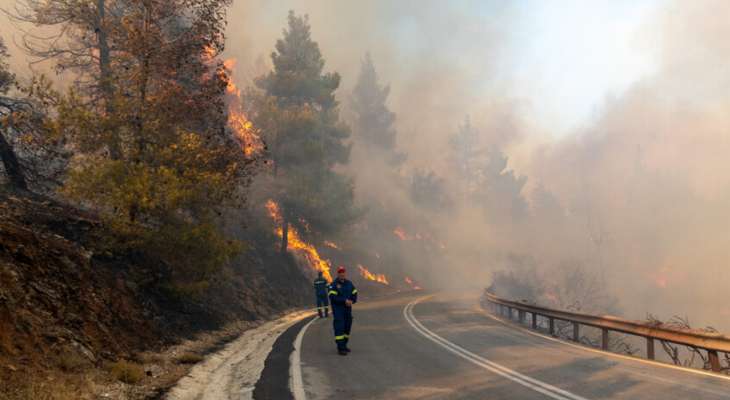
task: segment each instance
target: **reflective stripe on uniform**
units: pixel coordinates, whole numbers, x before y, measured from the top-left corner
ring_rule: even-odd
[[[341,336],[345,337],[343,338],[349,338],[349,334],[345,334]]]
[[[335,340],[343,340],[348,336],[346,335],[338,335],[340,336],[335,336]]]
[[[352,294],[357,294],[357,289],[354,289],[352,292]]]
[[[331,290],[327,293],[330,295],[337,295],[338,293],[337,291]]]

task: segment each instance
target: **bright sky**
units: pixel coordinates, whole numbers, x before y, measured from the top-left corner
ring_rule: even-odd
[[[554,134],[561,135],[590,121],[607,97],[619,95],[634,83],[655,71],[657,52],[656,43],[649,43],[642,31],[663,4],[664,0],[532,0],[519,3],[514,29],[508,49],[510,56],[503,60],[502,68],[510,69],[504,75],[511,76],[510,89],[514,95],[528,97],[536,120]]]
[[[243,23],[256,25],[255,38],[234,34],[230,47],[235,48],[243,42],[260,42],[261,54],[267,54],[283,27],[287,10],[292,9],[311,15],[315,32],[329,54],[330,65],[350,72],[344,65],[338,65],[337,58],[347,58],[353,72],[358,66],[361,54],[387,39],[398,51],[386,55],[397,60],[378,60],[387,81],[398,81],[398,70],[408,70],[408,60],[424,63],[424,47],[438,43],[437,49],[448,63],[461,64],[476,98],[487,92],[484,86],[494,88],[496,76],[498,88],[508,97],[526,100],[531,119],[547,132],[557,135],[563,135],[589,122],[609,96],[618,96],[633,84],[656,69],[657,45],[648,41],[647,26],[668,0],[528,0],[511,2],[478,0],[467,0],[431,3],[405,0],[384,1],[379,14],[373,19],[363,15],[362,22],[352,16],[369,9],[353,0],[346,2],[323,0],[309,2],[287,1],[270,3],[262,0],[255,8],[255,19]],[[15,56],[12,60],[17,72],[22,72],[23,57],[12,47],[13,29],[0,15],[0,32],[5,38]],[[341,45],[342,35],[370,38],[353,50]],[[8,7],[14,0],[0,0],[0,6]],[[499,51],[494,53],[495,40],[499,41]],[[343,16],[342,22],[338,24],[336,16]],[[387,71],[388,61],[395,65]],[[456,15],[455,19],[449,19],[450,12]],[[349,33],[348,26],[357,31]]]

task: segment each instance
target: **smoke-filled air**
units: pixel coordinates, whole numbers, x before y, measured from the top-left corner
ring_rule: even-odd
[[[728,270],[730,232],[725,221],[730,207],[730,170],[726,156],[730,151],[727,44],[729,6],[722,1],[684,2],[665,1],[550,4],[487,2],[274,2],[237,2],[230,11],[226,55],[238,59],[234,75],[252,79],[271,69],[271,46],[282,34],[282,16],[290,9],[308,17],[312,35],[326,60],[324,70],[340,73],[342,80],[336,94],[343,118],[351,130],[349,160],[334,169],[353,180],[356,205],[363,213],[336,237],[355,250],[363,264],[387,275],[409,275],[432,287],[488,286],[496,275],[538,291],[545,303],[583,301],[590,310],[642,319],[649,313],[667,317],[684,314],[697,324],[729,329],[724,294],[730,281]],[[567,285],[574,285],[576,293],[558,293]]]
[[[79,281],[109,282],[110,293],[123,286],[119,305],[93,306],[105,314],[133,315],[126,324],[141,332],[176,332],[171,342],[235,320],[259,321],[310,303],[311,281],[318,277],[331,285],[342,266],[363,297],[478,290],[526,304],[635,321],[730,332],[730,307],[726,302],[730,271],[730,2],[719,0],[567,1],[367,1],[307,0],[80,1],[0,0],[0,177],[7,233],[26,223],[37,237],[62,237],[97,278],[78,276]],[[0,249],[12,249],[19,232],[0,239]],[[38,254],[14,258],[56,266]],[[59,263],[58,271],[4,276],[54,276],[65,268]],[[103,343],[103,339],[67,340],[71,343]],[[114,348],[135,348],[136,337]],[[34,348],[41,338],[12,349]]]

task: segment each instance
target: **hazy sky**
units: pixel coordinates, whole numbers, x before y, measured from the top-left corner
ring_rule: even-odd
[[[358,2],[325,0],[301,1],[240,1],[234,2],[231,14],[237,18],[230,22],[230,51],[236,55],[244,47],[248,57],[269,52],[284,23],[287,9],[310,15],[315,39],[319,41],[328,60],[328,67],[342,72],[345,88],[352,82],[362,53],[371,50],[384,80],[394,82],[394,98],[407,89],[399,82],[405,82],[413,69],[449,70],[458,75],[462,90],[458,95],[470,97],[477,103],[497,92],[522,104],[535,121],[549,133],[559,135],[587,123],[608,96],[618,96],[631,85],[654,70],[658,45],[647,32],[647,23],[664,5],[662,0],[614,0],[592,1],[568,0],[539,0],[516,2],[492,1],[454,1],[444,2],[404,0],[389,2]],[[464,113],[475,114],[478,110],[465,108]],[[440,78],[449,80],[449,73],[443,73]]]
[[[292,1],[235,0],[230,14],[228,51],[236,55],[245,54],[251,64],[256,57],[266,58],[285,23],[286,12],[290,9],[310,15],[316,40],[320,41],[330,68],[343,71],[345,88],[352,82],[362,53],[371,50],[386,80],[398,81],[409,73],[409,67],[432,63],[434,69],[453,63],[462,79],[468,80],[466,95],[477,99],[495,90],[521,103],[536,124],[552,135],[561,135],[588,122],[608,96],[618,96],[630,85],[654,70],[657,45],[641,34],[649,17],[662,7],[663,0],[611,0],[591,1],[569,0],[535,0],[516,2],[492,1],[460,1],[438,2],[405,0],[389,2],[365,2],[326,0]],[[13,65],[19,68],[23,63],[22,54],[12,48],[19,35],[4,17],[0,15],[0,32],[14,55]],[[0,0],[0,6],[7,8],[16,3],[11,0]],[[404,88],[394,87],[395,96]],[[467,109],[464,113],[477,113]]]
[[[540,120],[561,131],[584,123],[586,119],[595,116],[597,109],[607,96],[618,96],[639,79],[652,73],[656,65],[658,43],[650,41],[644,31],[651,15],[657,13],[663,2],[659,0],[621,0],[599,1],[563,0],[536,0],[515,3],[519,8],[511,36],[509,56],[504,65],[506,75],[511,77],[510,87],[515,95],[528,97]]]
[[[717,315],[730,315],[724,300],[729,282],[730,230],[726,222],[730,200],[730,169],[726,158],[730,151],[730,40],[730,0],[631,0],[529,0],[525,1],[415,0],[235,0],[229,12],[226,57],[236,57],[235,79],[239,84],[266,71],[275,42],[281,37],[289,9],[310,16],[313,37],[320,45],[328,70],[342,74],[342,86],[337,95],[345,106],[365,52],[371,51],[382,82],[393,84],[388,106],[397,113],[398,147],[408,153],[409,168],[428,168],[448,177],[447,142],[467,114],[481,131],[482,144],[497,145],[510,155],[510,167],[529,177],[524,196],[537,182],[552,191],[573,216],[590,215],[590,225],[575,217],[569,233],[577,236],[560,244],[552,240],[556,226],[548,226],[540,238],[548,240],[556,258],[599,252],[602,261],[615,283],[639,317],[652,310],[669,310],[680,314],[701,303],[707,321],[717,321]],[[465,209],[462,218],[448,223],[452,242],[465,241],[467,250],[498,242],[500,231],[485,239],[486,226]],[[12,46],[14,29],[0,16],[0,32]],[[12,48],[15,72],[26,72],[22,55]],[[601,236],[601,249],[595,250],[595,235]],[[11,0],[0,0],[0,6],[12,6]]]

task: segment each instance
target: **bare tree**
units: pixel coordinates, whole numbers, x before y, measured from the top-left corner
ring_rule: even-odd
[[[708,354],[693,346],[684,346],[667,341],[661,340],[660,342],[664,351],[674,364],[680,366],[691,367],[698,363],[703,369],[708,370],[712,368]],[[718,331],[714,328],[709,326],[704,328],[698,329],[692,328],[690,323],[688,317],[674,316],[666,322],[651,314],[648,314],[646,318],[648,324],[676,330],[687,331],[693,330],[705,333],[717,333]],[[730,372],[730,355],[725,354],[724,360],[726,365],[722,366],[721,369],[724,373]],[[687,351],[686,355],[680,350],[683,348]]]

